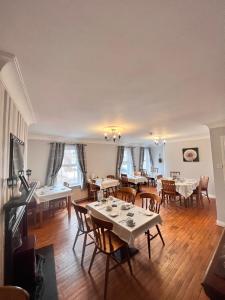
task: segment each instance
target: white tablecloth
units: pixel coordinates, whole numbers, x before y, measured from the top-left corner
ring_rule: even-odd
[[[186,198],[188,198],[193,192],[197,187],[198,185],[198,181],[195,179],[186,179],[182,182],[177,180],[175,180],[176,191],[181,195]],[[157,191],[160,192],[162,188],[162,184],[161,180],[157,180]],[[169,178],[165,178],[163,179],[167,179]]]
[[[140,183],[144,183],[147,182],[147,178],[143,176],[129,176],[128,178],[128,182],[136,184]]]
[[[159,214],[154,213],[150,216],[145,215],[146,210],[141,208],[137,206],[134,206],[128,210],[121,210],[121,205],[127,202],[114,198],[118,206],[113,208],[110,212],[106,211],[106,206],[113,202],[110,202],[96,206],[100,203],[96,202],[91,203],[86,206],[89,211],[96,217],[113,223],[113,232],[130,245],[134,245],[134,240],[140,235],[145,233],[149,229],[154,226],[163,222]],[[133,219],[135,223],[134,227],[127,226],[125,220],[128,218],[127,213],[132,211],[134,214]],[[115,217],[111,217],[110,214],[113,212],[118,212],[119,215]]]
[[[51,187],[46,186],[36,190],[34,194],[34,198],[35,198],[38,204],[61,198],[70,196],[72,191],[70,188],[62,186],[49,186]]]
[[[101,188],[99,189],[108,189],[106,188],[114,187],[119,185],[119,181],[116,179],[106,178],[102,179],[98,178],[95,183],[97,185]]]

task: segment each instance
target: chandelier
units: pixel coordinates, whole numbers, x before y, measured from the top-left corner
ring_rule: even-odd
[[[155,146],[156,144],[157,146],[160,145],[165,145],[166,144],[166,140],[161,138],[158,138],[158,137],[154,139]]]
[[[104,128],[105,134],[104,132],[104,137],[106,141],[111,141],[112,139],[114,143],[119,140],[121,139],[121,129],[123,129],[119,126],[109,126]]]

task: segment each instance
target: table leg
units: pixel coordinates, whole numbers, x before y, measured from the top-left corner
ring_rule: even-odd
[[[43,213],[42,204],[39,204],[39,214],[40,218],[39,223],[39,227],[42,227],[43,223]]]
[[[71,216],[71,196],[67,196],[67,203],[68,217],[70,220]]]

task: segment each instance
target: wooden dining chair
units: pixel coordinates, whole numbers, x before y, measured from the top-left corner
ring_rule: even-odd
[[[135,171],[134,174],[134,176],[141,176],[141,171]]]
[[[141,193],[140,196],[142,200],[142,207],[148,207],[150,211],[151,211],[158,214],[160,213],[161,199],[158,195],[151,193]],[[151,249],[150,244],[151,240],[152,240],[158,236],[160,236],[161,242],[162,240],[163,245],[165,245],[165,243],[158,225],[156,225],[157,233],[153,235],[153,234],[150,233],[150,230],[148,230],[144,233],[147,235],[148,253],[150,259],[151,255]]]
[[[207,198],[209,203],[210,203],[210,199],[208,193],[208,189],[209,177],[207,176],[201,176],[200,179],[201,189],[201,193],[206,195]]]
[[[89,200],[94,199],[92,200],[97,201],[97,192],[100,191],[100,187],[97,185],[93,183],[89,182],[87,184],[88,194],[88,198]]]
[[[115,176],[113,175],[107,175],[107,178],[111,179],[115,179]]]
[[[15,286],[0,286],[0,299],[3,300],[29,300],[30,298],[30,297],[27,291],[19,287]]]
[[[201,180],[200,180],[198,185],[196,189],[193,192],[190,198],[193,206],[194,199],[196,202],[196,206],[198,207],[202,207],[203,209],[204,205],[203,198],[202,188],[202,184]]]
[[[134,188],[128,187],[122,187],[116,191],[116,197],[120,199],[128,202],[132,202],[133,204],[135,203],[135,199],[137,192]]]
[[[81,265],[83,265],[85,250],[86,246],[87,246],[94,243],[93,238],[90,234],[93,230],[92,222],[91,221],[89,215],[88,217],[88,212],[86,208],[82,206],[75,204],[77,203],[72,202],[73,207],[74,207],[77,219],[78,225],[78,227],[74,242],[73,247],[73,251],[75,248],[75,246],[79,236],[84,234],[84,238],[82,252]],[[88,236],[93,240],[89,243],[87,243],[87,238]]]
[[[168,202],[167,203],[171,200],[177,201],[177,196],[179,196],[180,206],[181,204],[181,195],[176,191],[176,187],[175,182],[174,180],[162,180],[162,191],[161,189],[162,195],[162,202],[164,203]]]
[[[121,174],[120,181],[120,185],[123,187],[128,187],[129,185],[128,178],[126,174]]]
[[[112,232],[113,228],[113,224],[109,222],[101,220],[91,215],[94,233],[95,246],[89,268],[88,272],[90,273],[96,254],[101,253],[105,254],[107,256],[106,259],[105,283],[104,286],[104,299],[106,299],[107,295],[108,279],[110,271],[124,262],[127,262],[130,270],[131,275],[133,274],[130,260],[129,249],[128,244],[122,240],[116,235]],[[124,249],[125,255],[125,260],[119,262],[114,254],[116,252],[121,250]],[[110,259],[113,259],[117,264],[110,268],[109,269]]]
[[[170,171],[170,178],[171,176],[174,180],[175,179],[181,175],[182,174],[178,171]]]

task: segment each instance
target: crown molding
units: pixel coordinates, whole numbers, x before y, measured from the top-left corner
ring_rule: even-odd
[[[166,140],[166,144],[168,143],[172,143],[186,141],[192,141],[206,139],[210,139],[210,135],[208,134],[204,134],[206,135],[193,136],[189,136],[185,137],[175,138],[168,140]]]
[[[35,134],[29,133],[28,136],[28,140],[46,141],[49,142],[56,142],[75,143],[94,144],[99,144],[110,145],[119,146],[117,145],[124,146],[130,147],[128,146],[138,147],[143,145],[143,143],[135,143],[127,142],[127,143],[120,141],[120,143],[114,143],[113,141],[109,141],[94,139],[72,139],[67,137],[50,135]],[[147,147],[146,144],[145,147]]]
[[[24,119],[28,126],[36,122],[35,114],[28,94],[26,86],[24,82],[22,74],[20,70],[19,63],[15,55],[0,50],[0,80],[17,107]]]

